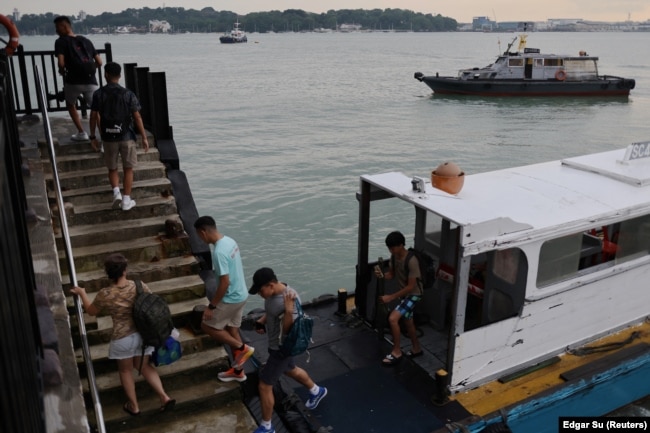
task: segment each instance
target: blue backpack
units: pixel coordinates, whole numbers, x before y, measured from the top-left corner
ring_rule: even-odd
[[[280,352],[286,356],[295,356],[304,353],[307,349],[312,340],[313,319],[305,314],[298,299],[295,299],[295,305],[298,315],[291,327],[288,334],[284,337],[280,346]]]

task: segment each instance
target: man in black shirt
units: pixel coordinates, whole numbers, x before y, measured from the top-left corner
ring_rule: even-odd
[[[76,141],[88,141],[88,135],[84,130],[76,106],[77,98],[83,94],[86,104],[90,105],[94,91],[98,88],[95,70],[102,65],[102,60],[91,42],[87,38],[74,34],[70,20],[65,16],[59,16],[54,20],[56,32],[59,36],[55,43],[55,52],[58,62],[58,70],[64,80],[64,92],[67,109],[78,132],[70,137]]]

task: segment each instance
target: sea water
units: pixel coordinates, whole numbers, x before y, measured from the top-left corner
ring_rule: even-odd
[[[517,34],[479,33],[326,33],[249,34],[248,44],[222,45],[215,34],[141,35],[90,35],[96,46],[111,42],[115,62],[133,63],[166,73],[170,116],[182,170],[186,172],[199,213],[214,216],[221,231],[239,242],[248,283],[257,267],[271,266],[281,280],[290,283],[306,301],[322,294],[333,294],[341,287],[354,291],[357,250],[359,175],[395,171],[426,178],[439,163],[453,160],[468,174],[625,147],[632,142],[650,140],[650,33],[530,33],[527,46],[558,54],[577,54],[582,50],[600,57],[599,73],[636,79],[636,87],[629,98],[495,98],[434,96],[428,87],[412,78],[414,73],[455,75],[460,68],[487,66]],[[389,201],[372,204],[370,259],[389,256],[383,242],[388,231],[399,230],[412,240],[414,210]],[[27,50],[52,49],[55,37],[25,37],[20,40]],[[261,306],[260,298],[251,297],[250,307]]]

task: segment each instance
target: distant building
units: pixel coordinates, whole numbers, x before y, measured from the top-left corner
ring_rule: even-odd
[[[472,20],[472,30],[477,31],[491,31],[496,30],[497,26],[497,22],[490,20],[489,17],[482,16],[480,17],[474,17]]]
[[[78,21],[83,21],[87,18],[87,14],[84,10],[80,10],[78,16]]]
[[[14,23],[20,21],[20,17],[21,17],[20,13],[17,8],[14,8],[12,15],[12,16]]]

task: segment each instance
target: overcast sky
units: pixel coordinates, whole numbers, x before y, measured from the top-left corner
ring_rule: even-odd
[[[152,0],[118,0],[104,1],[82,0],[65,0],[58,2],[50,0],[3,0],[2,13],[8,13],[16,7],[23,14],[37,14],[52,12],[56,14],[77,15],[81,9],[92,15],[96,15],[102,12],[118,12],[128,8],[152,8],[181,6],[187,9],[201,9],[208,6],[218,10],[226,10],[240,14],[273,10],[298,9],[318,13],[333,9],[378,9],[394,8],[407,9],[423,13],[439,14],[453,18],[460,22],[470,22],[474,16],[487,16],[496,21],[543,21],[550,18],[579,18],[587,20],[622,21],[629,19],[636,21],[650,20],[650,0],[548,0],[540,1],[490,0],[326,0],[322,1],[314,0],[175,0],[164,2]]]

